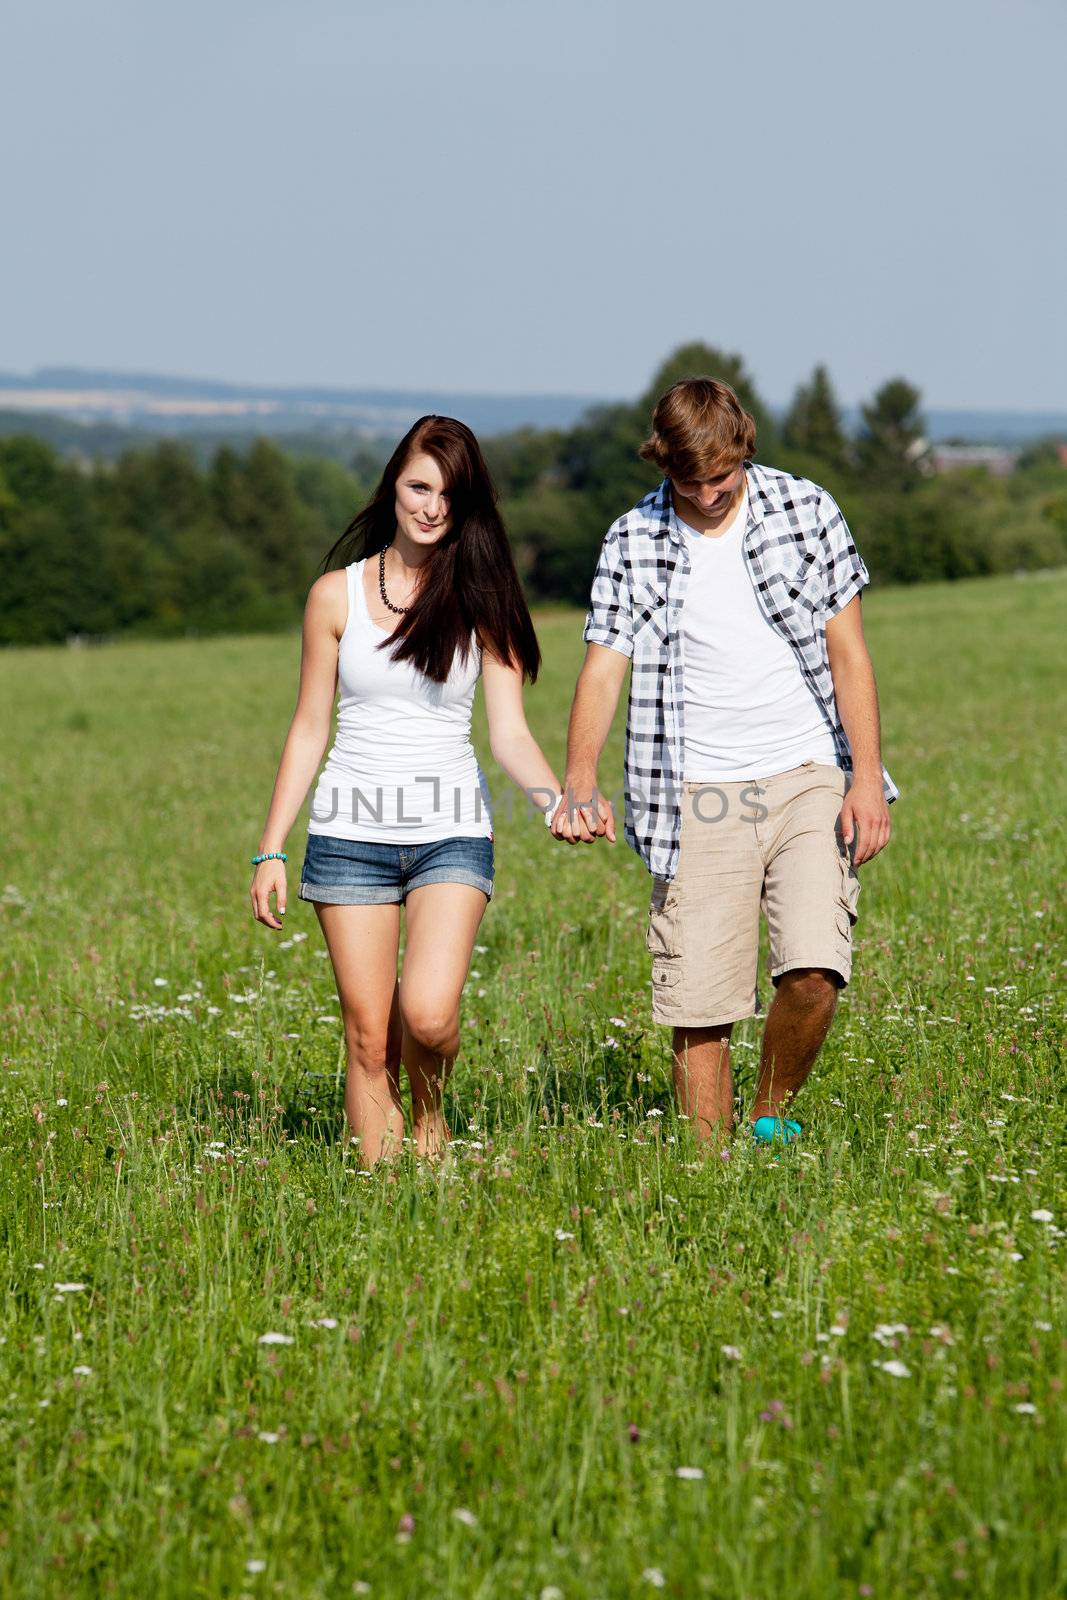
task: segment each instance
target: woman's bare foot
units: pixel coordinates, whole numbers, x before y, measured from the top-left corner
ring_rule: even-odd
[[[416,1155],[420,1160],[439,1161],[446,1153],[451,1136],[443,1115],[439,1115],[422,1123],[417,1121],[414,1127],[414,1136]]]

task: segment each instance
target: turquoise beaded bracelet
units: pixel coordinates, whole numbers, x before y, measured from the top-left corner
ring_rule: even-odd
[[[252,865],[257,865],[263,861],[271,859],[278,859],[284,862],[288,860],[286,852],[269,852],[267,853],[254,855],[250,860]]]

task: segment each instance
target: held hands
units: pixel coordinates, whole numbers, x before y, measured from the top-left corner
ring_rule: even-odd
[[[284,924],[273,915],[269,902],[271,894],[276,894],[278,916],[285,916],[287,892],[285,866],[280,860],[268,860],[260,863],[255,869],[250,890],[250,895],[254,918],[272,929],[282,929]]]
[[[612,844],[616,839],[614,814],[610,801],[598,791],[595,774],[588,775],[568,774],[565,779],[563,793],[550,824],[550,830],[555,837],[571,843],[592,841],[605,835]]]
[[[877,855],[889,841],[892,828],[880,777],[854,781],[844,798],[840,814],[842,837],[847,848],[855,838],[855,847],[852,859],[855,867]]]

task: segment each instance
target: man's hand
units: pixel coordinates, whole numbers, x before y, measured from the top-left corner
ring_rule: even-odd
[[[610,842],[615,842],[616,836],[613,809],[609,800],[599,792],[595,775],[582,776],[566,774],[563,794],[552,820],[550,831],[558,838],[573,842],[593,842],[597,837],[606,836]]]
[[[844,797],[840,815],[844,844],[850,846],[855,835],[855,851],[852,857],[853,865],[857,866],[878,854],[888,842],[891,834],[891,824],[881,776],[854,781]]]

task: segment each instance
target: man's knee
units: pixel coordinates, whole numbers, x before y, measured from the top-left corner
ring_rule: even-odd
[[[672,1045],[675,1056],[680,1056],[706,1043],[729,1043],[735,1023],[729,1022],[721,1024],[698,1027],[675,1027],[673,1031]]]
[[[786,995],[791,1002],[806,1010],[815,1011],[831,1011],[836,1008],[838,989],[843,986],[841,976],[831,968],[795,968],[782,973],[778,979],[778,992]]]

